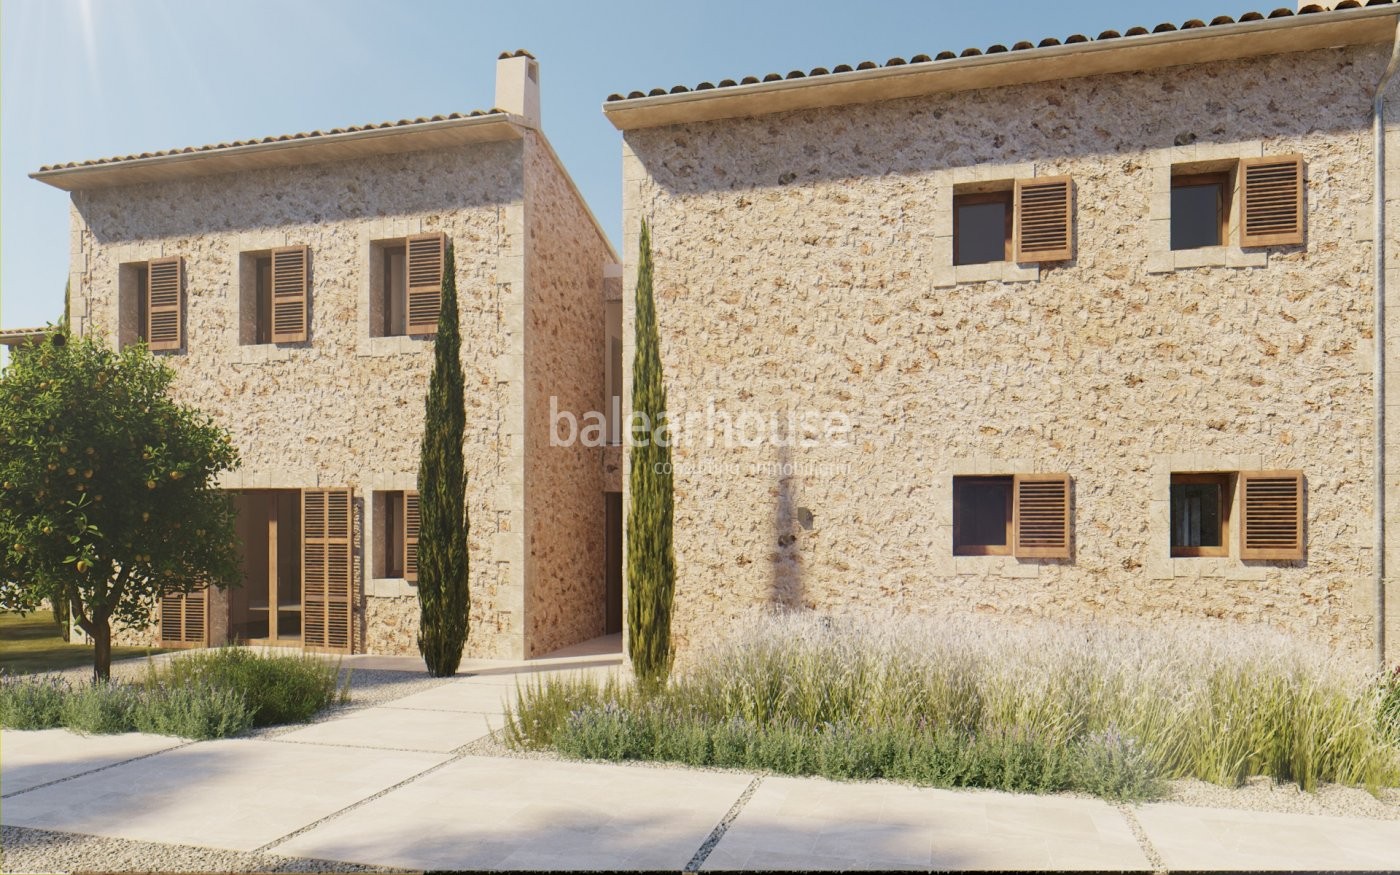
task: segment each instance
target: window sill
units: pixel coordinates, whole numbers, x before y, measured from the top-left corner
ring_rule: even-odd
[[[1237,246],[1229,245],[1159,252],[1149,255],[1147,269],[1148,274],[1171,273],[1180,270],[1199,268],[1219,267],[1238,269],[1268,267],[1268,252],[1263,250],[1245,250]]]
[[[417,596],[417,585],[402,578],[370,578],[365,583],[365,596],[370,597],[392,598]]]
[[[274,361],[286,361],[291,359],[291,349],[281,345],[268,343],[269,344],[239,344],[233,359],[236,363],[253,364]]]
[[[1009,283],[1038,281],[1040,272],[1038,263],[1022,264],[1011,262],[990,262],[981,264],[963,265],[956,265],[938,269],[933,276],[933,288],[947,288],[962,284],[985,282],[998,282]]]
[[[410,355],[432,351],[431,335],[404,335],[361,338],[356,355],[364,357],[372,357]]]

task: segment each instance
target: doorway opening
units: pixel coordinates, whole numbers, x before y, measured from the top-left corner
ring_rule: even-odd
[[[606,558],[605,563],[605,634],[621,633],[623,626],[622,607],[623,597],[623,571],[622,564],[623,542],[623,513],[622,492],[606,492],[605,497]]]
[[[235,498],[238,534],[243,546],[243,585],[229,592],[229,638],[234,642],[267,645],[302,646],[303,638],[301,495],[299,490],[260,490],[239,493]]]

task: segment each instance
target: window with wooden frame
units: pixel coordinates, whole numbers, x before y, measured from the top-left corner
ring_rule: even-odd
[[[1012,261],[1019,263],[1053,262],[1073,259],[1073,182],[1067,175],[1013,180],[1005,182],[970,185],[954,193],[953,240],[955,266]]]
[[[382,546],[382,561],[376,564],[376,576],[387,578],[401,578],[410,582],[416,582],[418,577],[418,544],[420,528],[420,507],[419,496],[416,491],[389,491],[381,494],[377,507],[382,515],[379,542]]]
[[[184,275],[182,258],[173,256],[120,265],[119,271],[119,339],[122,346],[144,341],[151,351],[180,351],[184,345]]]
[[[1230,172],[1225,171],[1203,173],[1177,174],[1172,176],[1170,227],[1171,249],[1175,251],[1223,245],[1228,236],[1232,185]]]
[[[435,333],[439,316],[445,258],[446,236],[439,232],[373,243],[371,249],[371,336],[427,335]]]
[[[953,478],[953,534],[955,555],[1013,555],[1019,558],[1069,559],[1071,550],[1070,479],[1067,474],[1021,474],[1008,476],[959,476]]]
[[[259,251],[242,253],[240,257],[240,344],[262,344],[303,342],[309,338],[310,292],[310,254],[307,246],[291,246]]]
[[[1228,556],[1228,533],[1231,508],[1233,504],[1233,474],[1212,472],[1208,473],[1172,473],[1170,483],[1171,556],[1176,557],[1208,557]]]
[[[969,265],[1011,260],[1013,252],[1013,191],[1000,191],[954,194],[954,213],[953,240],[955,265]]]

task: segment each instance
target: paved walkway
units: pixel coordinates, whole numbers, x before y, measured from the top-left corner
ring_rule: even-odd
[[[622,664],[615,636],[528,662],[469,662],[464,676],[379,706],[346,709],[326,721],[265,737],[194,743],[140,734],[82,737],[60,730],[0,734],[0,820],[4,825],[130,840],[413,869],[1053,869],[1057,870],[1266,869],[1400,869],[1400,822],[1198,808],[1167,804],[1117,806],[1097,800],[938,790],[881,783],[848,783],[636,764],[617,765],[469,755],[466,748],[500,726],[505,704],[520,683],[547,673],[574,672],[605,676]],[[351,656],[351,667],[422,671],[418,660]]]

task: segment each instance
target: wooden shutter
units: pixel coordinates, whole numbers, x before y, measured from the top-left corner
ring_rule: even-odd
[[[1241,210],[1242,214],[1240,246],[1247,247],[1302,244],[1304,239],[1303,190],[1303,172],[1302,155],[1293,155],[1243,159],[1240,163]]]
[[[352,649],[353,580],[352,563],[352,489],[307,489],[302,491],[303,555],[302,571],[303,643],[305,647],[346,652]]]
[[[208,608],[207,587],[187,593],[175,591],[165,593],[160,600],[159,632],[161,645],[171,647],[203,646],[207,644]]]
[[[1070,559],[1070,477],[1066,474],[1035,474],[1031,475],[1016,475],[1014,479],[1013,510],[1014,555],[1019,558],[1045,558]]]
[[[1240,558],[1262,560],[1304,560],[1303,525],[1303,475],[1301,471],[1267,471],[1263,472],[1243,472],[1239,475],[1242,495],[1243,521],[1240,527]]]
[[[308,336],[309,254],[306,245],[272,249],[272,319],[271,342],[276,343],[305,341]]]
[[[435,333],[439,317],[445,257],[445,237],[442,233],[411,236],[407,240],[407,299],[406,334],[422,334]]]
[[[418,581],[418,544],[421,525],[419,494],[415,491],[407,491],[403,493],[404,511],[402,515],[403,525],[401,541],[403,545],[404,555],[402,559],[405,581]]]
[[[1015,181],[1015,261],[1022,263],[1063,261],[1073,258],[1074,249],[1072,211],[1073,197],[1073,181],[1068,175],[1020,180]]]
[[[181,257],[170,257],[148,261],[145,338],[150,350],[179,350],[182,346],[182,328],[183,324],[182,301],[183,274]]]

